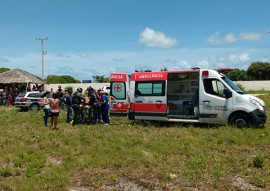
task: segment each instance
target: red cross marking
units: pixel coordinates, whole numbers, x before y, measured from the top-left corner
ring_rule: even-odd
[[[120,92],[122,89],[122,85],[121,84],[117,84],[114,86],[114,90],[117,92]]]

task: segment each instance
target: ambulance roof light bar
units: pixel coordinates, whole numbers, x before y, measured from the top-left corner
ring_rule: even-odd
[[[203,78],[204,77],[208,77],[209,75],[209,71],[207,70],[203,70],[202,73]]]
[[[198,67],[192,67],[194,68],[190,68],[193,70],[201,69]]]

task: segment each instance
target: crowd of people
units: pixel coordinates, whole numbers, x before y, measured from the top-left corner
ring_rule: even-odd
[[[1,103],[3,100],[7,100],[10,104],[10,106],[14,104],[15,100],[15,99],[18,95],[20,92],[18,88],[6,87],[5,86],[3,90],[0,94]]]
[[[89,124],[103,123],[108,126],[109,122],[109,101],[108,94],[101,90],[96,90],[91,86],[87,88],[85,94],[83,94],[83,88],[77,88],[77,91],[73,93],[73,91],[69,90],[63,91],[61,87],[62,86],[58,86],[58,90],[55,92],[49,91],[45,92],[43,96],[44,108],[44,124],[47,128],[49,116],[51,119],[51,127],[54,129],[58,129],[57,127],[59,112],[60,114],[61,105],[65,104],[64,105],[67,111],[66,122],[72,124],[73,126],[82,123],[91,123]]]

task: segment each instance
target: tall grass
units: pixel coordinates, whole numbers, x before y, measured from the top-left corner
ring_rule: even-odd
[[[44,127],[42,120],[43,111],[33,112],[20,112],[14,108],[8,108],[0,107],[0,113],[1,117],[0,134],[0,190],[72,190],[72,188],[94,190],[126,190],[132,183],[137,185],[138,190],[192,190],[196,188],[200,190],[241,190],[235,183],[239,176],[247,184],[259,189],[270,190],[270,156],[269,143],[270,137],[269,120],[264,128],[255,129],[251,128],[238,129],[230,126],[213,127],[209,126],[199,127],[176,124],[169,127],[160,127],[153,125],[145,126],[139,123],[129,121],[125,118],[111,118],[111,125],[107,126],[101,125],[78,125],[73,127],[66,123],[64,113],[60,115],[59,124],[60,130],[55,131]],[[269,98],[266,105],[269,109]]]

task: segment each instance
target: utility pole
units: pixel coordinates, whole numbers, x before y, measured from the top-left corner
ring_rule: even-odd
[[[43,41],[46,40],[48,40],[48,36],[47,38],[36,38],[36,40],[40,40],[41,41],[42,49],[42,79],[44,82],[44,55],[48,54],[46,53],[48,52],[44,51],[43,45]]]

